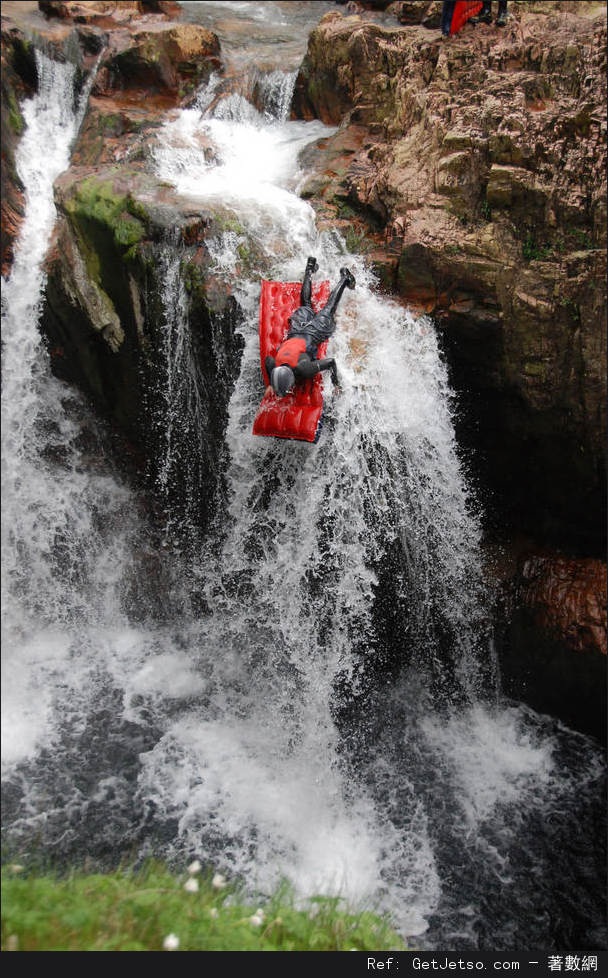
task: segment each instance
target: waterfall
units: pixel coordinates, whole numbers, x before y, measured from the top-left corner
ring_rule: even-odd
[[[259,74],[258,79],[258,86],[261,97],[263,110],[272,118],[283,124],[288,119],[297,76],[297,72],[286,72],[278,69],[272,72]]]
[[[18,239],[12,272],[8,281],[3,283],[4,348],[3,371],[3,457],[11,459],[14,464],[26,452],[38,402],[35,390],[38,374],[46,372],[46,360],[41,354],[41,345],[37,327],[39,306],[44,286],[42,264],[55,217],[52,189],[55,178],[68,166],[70,147],[80,122],[80,113],[74,106],[74,65],[54,62],[37,50],[36,57],[39,86],[38,95],[24,104],[25,132],[20,144],[17,159],[17,170],[25,188],[26,216]],[[24,407],[18,394],[24,387],[31,392]]]
[[[158,255],[159,276],[163,284],[161,295],[164,316],[160,331],[160,355],[164,370],[159,381],[161,406],[156,419],[162,445],[158,466],[157,485],[170,511],[170,499],[179,490],[186,510],[180,514],[179,521],[185,534],[197,539],[200,505],[197,498],[202,491],[201,468],[208,460],[206,441],[210,420],[207,408],[208,395],[195,350],[189,324],[189,304],[181,272],[183,255],[177,240],[169,240],[161,248]]]
[[[454,435],[453,399],[434,324],[381,296],[367,262],[332,231],[317,231],[313,208],[297,196],[303,147],[334,131],[320,124],[287,121],[290,78],[274,79],[262,112],[236,93],[217,98],[217,78],[193,108],[179,112],[160,129],[153,159],[156,175],[202,209],[220,206],[236,219],[207,242],[216,275],[227,279],[241,311],[242,365],[229,406],[225,484],[214,529],[184,555],[171,550],[162,528],[147,525],[135,496],[113,473],[101,432],[81,400],[51,375],[37,325],[44,289],[43,261],[53,224],[52,181],[67,165],[75,127],[72,68],[41,60],[40,92],[23,107],[27,125],[17,162],[26,190],[26,217],[3,299],[3,647],[3,757],[6,846],[29,853],[36,844],[57,861],[114,863],[122,856],[163,856],[179,866],[195,855],[264,895],[286,878],[301,898],[316,893],[340,894],[353,905],[389,910],[398,929],[420,947],[513,948],[513,942],[558,950],[565,912],[580,946],[602,940],[601,892],[593,841],[602,761],[592,742],[501,698],[492,659],[487,587],[481,571],[479,506],[469,488]],[[263,393],[258,338],[259,278],[299,281],[308,254],[317,255],[320,277],[335,282],[343,265],[352,268],[358,286],[342,298],[330,352],[340,365],[341,393],[328,384],[322,437],[315,446],[252,437],[250,426]],[[210,395],[204,385],[183,282],[184,254],[172,237],[156,251],[164,319],[159,325],[158,486],[166,491],[168,524],[184,514],[170,509],[171,485],[205,460],[204,432]],[[195,532],[197,478],[195,470],[186,492],[186,520]],[[248,271],[239,273],[238,249],[250,249]],[[536,912],[542,903],[555,925]]]
[[[5,583],[2,594],[14,596],[31,580],[40,551],[51,552],[52,541],[43,537],[48,528],[40,512],[59,504],[46,482],[44,469],[40,476],[38,465],[42,453],[55,442],[60,450],[64,443],[65,423],[61,412],[51,403],[51,417],[47,419],[45,393],[52,381],[38,328],[38,317],[44,284],[42,264],[55,216],[52,192],[54,178],[68,166],[70,145],[76,132],[77,116],[74,110],[74,67],[70,64],[58,64],[36,51],[39,85],[38,94],[23,106],[26,129],[17,154],[17,168],[25,188],[26,215],[17,244],[11,278],[3,284],[3,358],[2,421],[3,495],[5,511],[11,517],[3,521],[2,563]],[[47,602],[53,603],[53,594],[46,594]]]
[[[54,62],[37,50],[38,92],[22,106],[26,128],[18,149],[16,165],[25,189],[26,211],[9,280],[3,283],[2,493],[3,763],[11,765],[36,753],[71,716],[70,695],[76,696],[88,668],[74,668],[104,615],[111,617],[119,604],[118,596],[132,538],[131,500],[103,458],[98,427],[79,397],[52,376],[38,324],[45,283],[43,264],[55,218],[52,182],[68,166],[70,150],[84,112],[89,86],[77,100],[74,90],[75,69],[71,63]]]

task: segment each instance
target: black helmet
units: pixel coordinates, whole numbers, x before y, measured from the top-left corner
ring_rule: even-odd
[[[287,364],[273,368],[270,380],[272,388],[278,397],[284,397],[291,389],[295,382],[295,376],[293,371]]]

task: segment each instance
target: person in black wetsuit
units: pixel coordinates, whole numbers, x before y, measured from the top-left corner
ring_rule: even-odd
[[[318,265],[315,257],[309,257],[307,262],[300,295],[301,306],[293,312],[289,319],[289,330],[274,356],[265,357],[265,366],[270,382],[270,386],[278,397],[283,397],[290,391],[298,380],[310,379],[322,370],[330,370],[333,384],[338,387],[338,376],[334,358],[316,359],[319,344],[328,339],[336,329],[335,313],[345,287],[353,289],[356,283],[352,273],[346,268],[340,269],[341,280],[331,293],[325,307],[315,314],[312,305],[312,274],[317,271]]]

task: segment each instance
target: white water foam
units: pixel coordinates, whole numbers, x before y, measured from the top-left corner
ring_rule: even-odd
[[[217,270],[229,278],[237,272],[237,248],[252,235],[277,280],[299,280],[307,254],[318,255],[319,276],[337,280],[340,265],[348,263],[357,276],[357,289],[343,298],[332,348],[340,363],[342,394],[326,391],[328,421],[318,446],[279,443],[251,437],[251,424],[261,395],[257,322],[257,284],[242,280],[231,283],[245,315],[242,368],[231,403],[227,437],[231,455],[227,522],[200,570],[200,588],[213,614],[199,626],[199,669],[209,680],[207,706],[177,720],[146,759],[140,787],[156,810],[178,820],[183,845],[196,852],[209,824],[232,840],[217,856],[223,866],[270,888],[284,875],[302,892],[340,892],[352,900],[379,900],[400,914],[409,933],[421,932],[441,893],[422,807],[414,802],[409,835],[401,839],[365,791],[354,790],[339,759],[339,737],[332,714],[336,683],[348,679],[354,689],[359,661],[353,649],[373,644],[372,612],[378,580],[375,569],[390,542],[402,536],[411,573],[424,578],[421,607],[431,591],[444,604],[462,643],[460,664],[468,651],[473,669],[476,622],[480,627],[479,530],[471,512],[456,450],[447,380],[433,326],[374,294],[374,279],[360,256],[348,255],[338,235],[316,233],[312,209],[290,191],[300,177],[297,151],[319,136],[319,126],[299,123],[268,124],[239,95],[216,105],[211,119],[184,112],[164,128],[156,155],[158,173],[187,198],[229,201],[245,230],[224,232],[208,244]],[[201,160],[202,136],[210,140],[219,162]],[[399,859],[406,872],[394,873]],[[180,769],[178,782],[168,773]]]
[[[124,563],[125,539],[107,540],[99,519],[113,517],[125,530],[128,494],[108,474],[87,471],[78,448],[83,410],[75,395],[53,377],[37,325],[45,282],[43,263],[55,219],[52,182],[69,165],[70,149],[81,122],[92,77],[79,99],[74,95],[74,65],[55,62],[36,51],[39,91],[22,106],[26,128],[18,149],[16,165],[25,189],[26,211],[9,280],[3,285],[2,487],[3,499],[2,547],[3,695],[2,724],[3,764],[13,765],[53,737],[57,719],[57,696],[62,703],[81,687],[85,671],[73,668],[83,643],[82,630],[109,612],[108,604],[115,578]]]
[[[183,111],[165,125],[154,153],[158,177],[173,184],[182,196],[193,199],[203,199],[237,209],[254,234],[281,240],[281,231],[287,229],[289,245],[302,248],[315,237],[314,214],[311,207],[291,192],[299,177],[297,158],[302,148],[312,141],[334,131],[318,123],[270,124],[242,95],[227,95],[211,108],[212,117],[202,117],[198,108]],[[210,141],[214,152],[202,151]]]

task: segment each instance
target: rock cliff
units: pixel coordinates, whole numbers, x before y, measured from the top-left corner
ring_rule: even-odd
[[[606,563],[600,560],[567,558],[562,555],[538,552],[521,556],[510,587],[504,591],[506,606],[502,611],[503,619],[497,633],[504,692],[516,698],[522,698],[539,711],[556,715],[570,725],[593,735],[605,742],[607,727],[606,676]]]
[[[57,225],[47,261],[46,301],[42,321],[55,374],[81,388],[102,415],[121,432],[155,486],[166,459],[167,410],[176,410],[177,404],[167,405],[167,362],[163,352],[168,328],[168,266],[176,266],[182,300],[187,307],[187,337],[203,381],[199,421],[204,418],[204,431],[194,430],[195,419],[181,415],[178,440],[171,447],[175,467],[166,488],[174,501],[189,509],[188,532],[196,525],[204,528],[213,515],[216,492],[225,462],[223,436],[227,419],[227,406],[239,361],[240,344],[235,332],[239,313],[226,285],[210,273],[206,237],[221,230],[222,213],[201,215],[197,207],[189,207],[137,164],[74,166],[56,182]]]
[[[303,192],[317,207],[321,220],[343,227],[351,243],[367,250],[384,289],[431,313],[440,326],[454,385],[460,393],[461,443],[474,449],[480,481],[492,492],[500,522],[552,544],[603,555],[605,523],[606,203],[605,160],[606,13],[604,4],[515,3],[506,28],[467,24],[459,34],[447,40],[420,24],[435,25],[439,4],[399,3],[388,8],[409,26],[381,26],[338,12],[327,14],[312,35],[296,87],[294,114],[306,118],[315,116],[340,127],[336,135],[317,148],[316,168]]]

